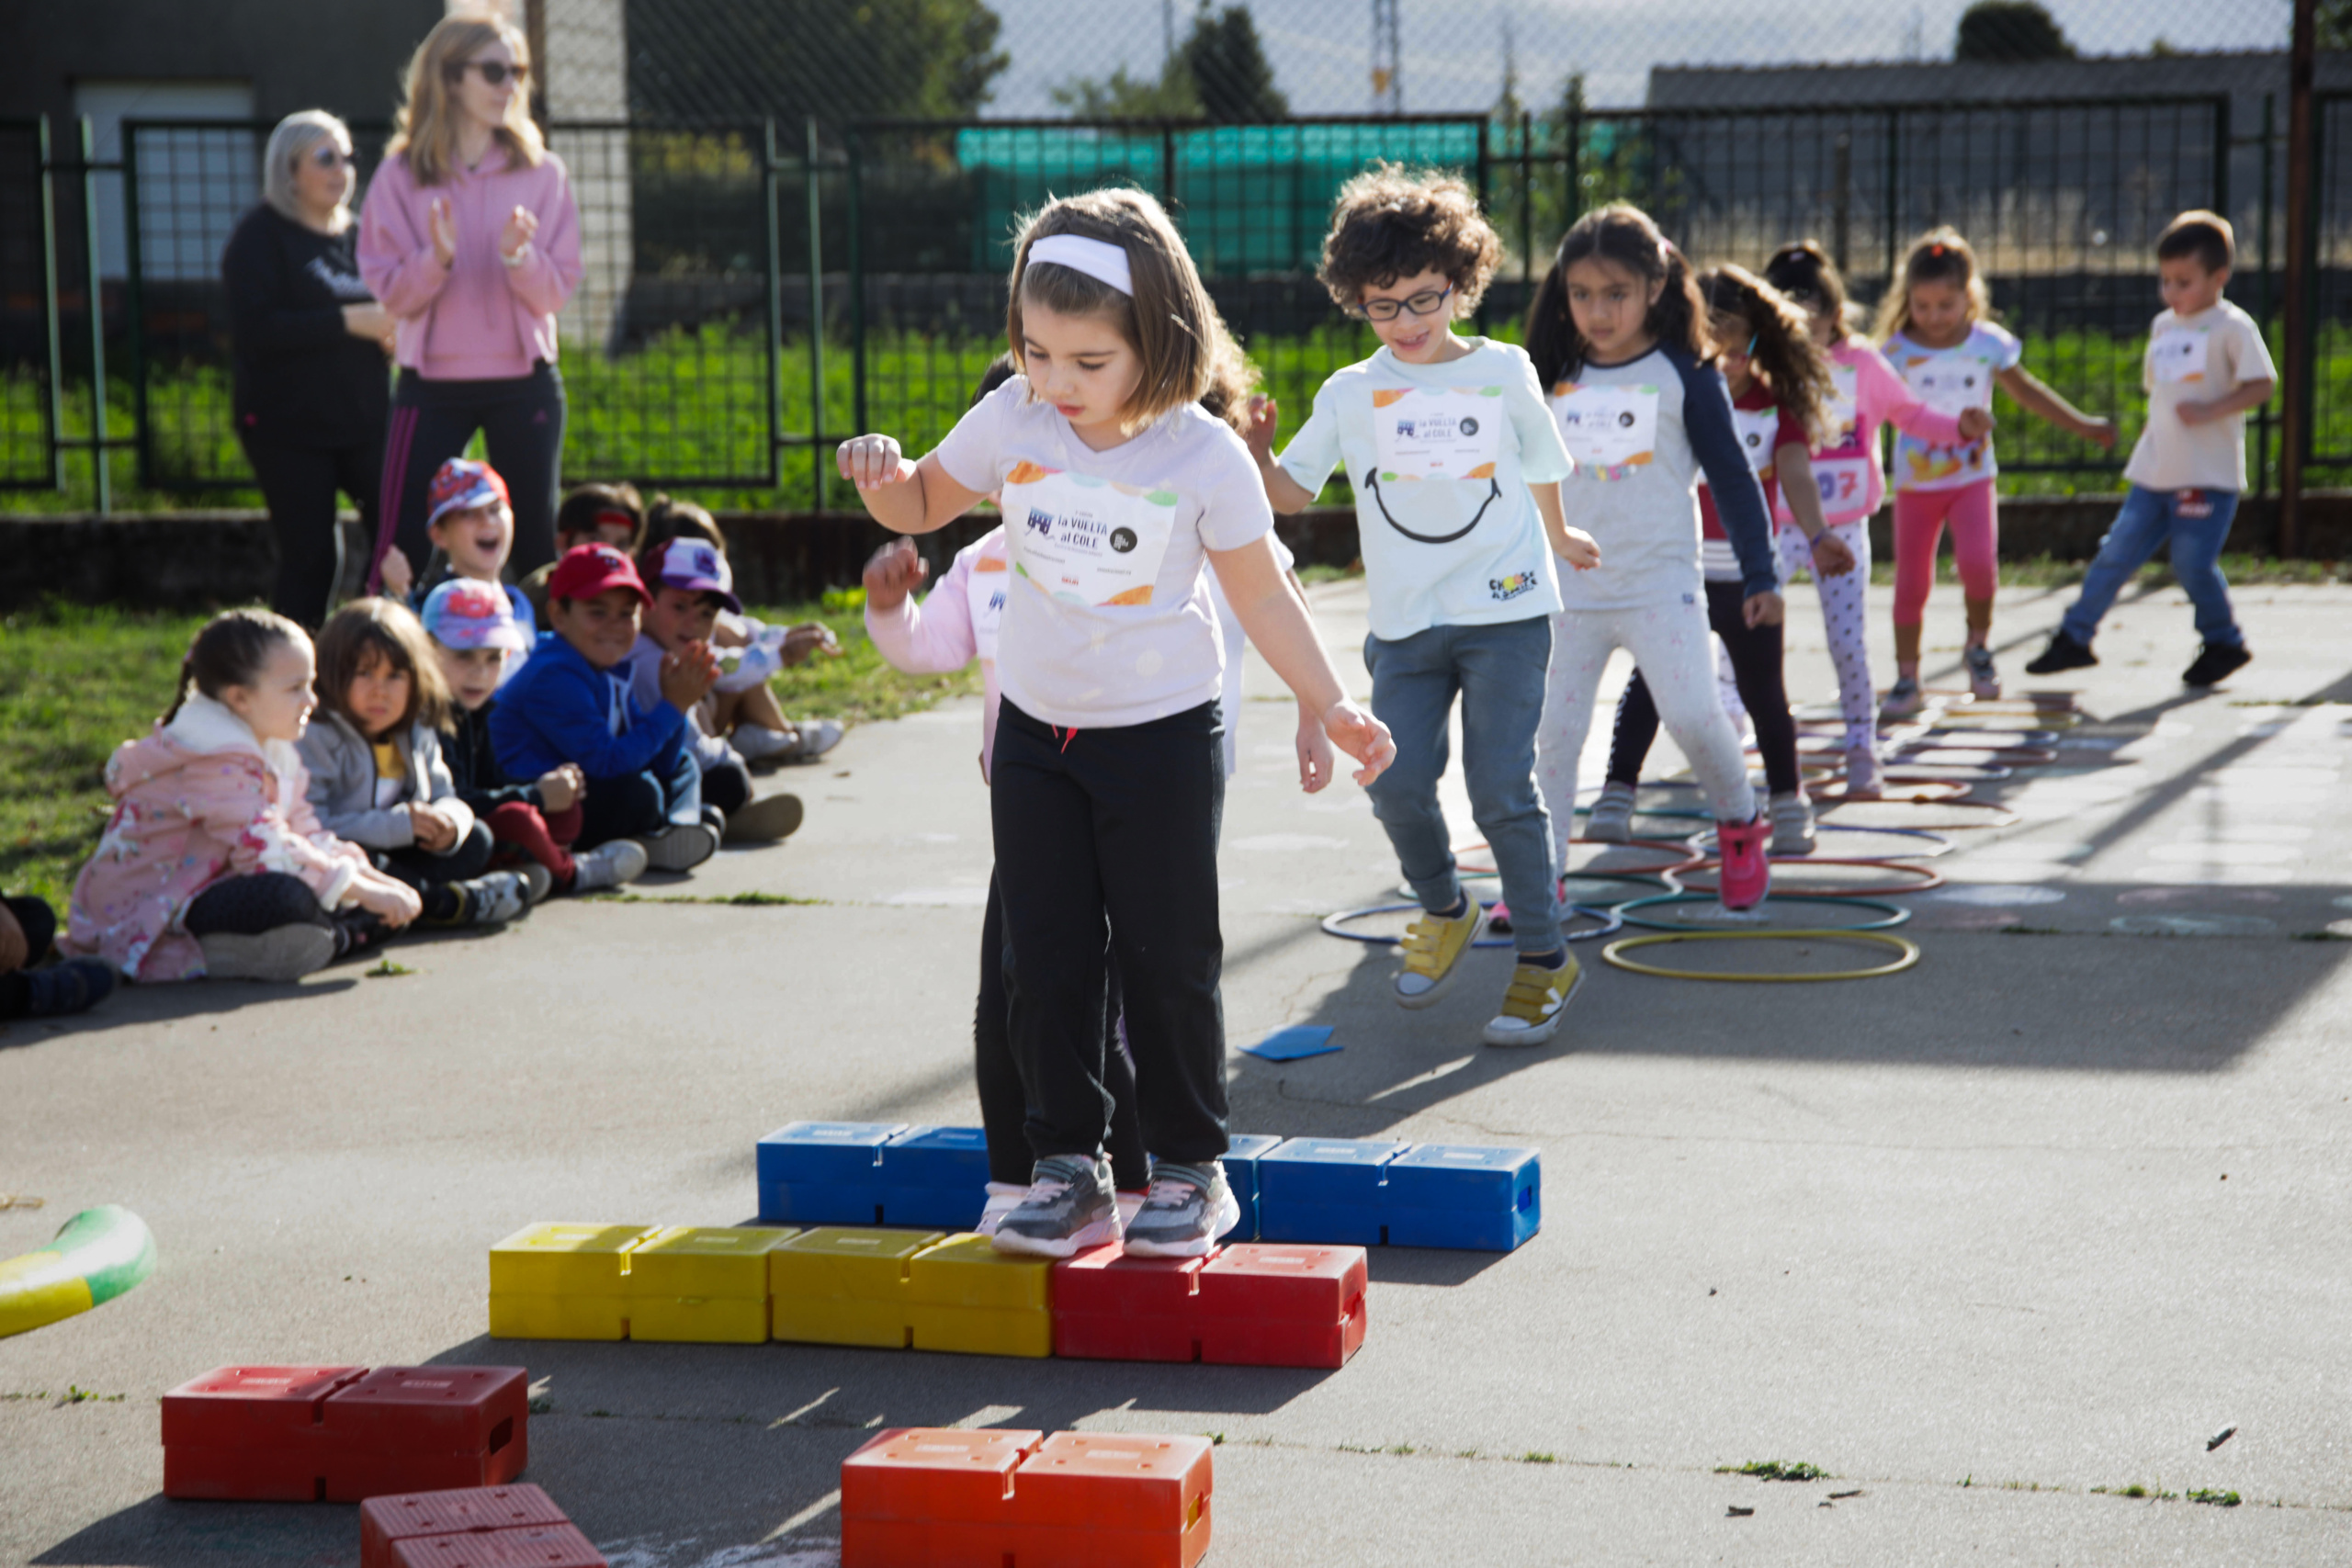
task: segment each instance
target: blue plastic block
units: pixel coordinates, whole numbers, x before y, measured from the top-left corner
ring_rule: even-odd
[[[1392,1206],[1384,1210],[1384,1239],[1391,1246],[1501,1252],[1511,1251],[1534,1235],[1540,1225],[1540,1211],[1532,1203],[1528,1209],[1494,1212],[1462,1209],[1429,1209]]]
[[[1370,1247],[1381,1245],[1385,1237],[1384,1213],[1377,1201],[1330,1204],[1281,1201],[1270,1194],[1262,1201],[1260,1241],[1272,1243],[1310,1243],[1329,1246],[1348,1245]]]
[[[1510,1251],[1532,1235],[1541,1224],[1541,1168],[1538,1150],[1517,1147],[1419,1145],[1387,1166],[1384,1210],[1389,1245],[1498,1251]]]
[[[1301,1204],[1378,1206],[1386,1164],[1411,1146],[1402,1142],[1292,1139],[1259,1157],[1261,1206]]]
[[[757,1179],[762,1183],[810,1183],[837,1186],[880,1185],[881,1148],[905,1129],[905,1124],[795,1122],[765,1136],[757,1145]]]
[[[876,1186],[842,1186],[820,1183],[761,1181],[758,1185],[760,1223],[771,1224],[875,1226],[879,1224],[880,1190]]]
[[[931,1229],[968,1230],[978,1222],[985,1201],[989,1170],[985,1134],[980,1128],[917,1126],[897,1134],[882,1150],[881,1188],[884,1224]]]
[[[1261,1180],[1259,1167],[1260,1157],[1281,1145],[1281,1138],[1261,1134],[1232,1134],[1222,1163],[1242,1214],[1238,1226],[1224,1238],[1230,1243],[1258,1240],[1260,1233]]]

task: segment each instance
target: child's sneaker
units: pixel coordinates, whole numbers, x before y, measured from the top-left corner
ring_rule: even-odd
[[[1058,1156],[1040,1159],[1035,1164],[1032,1185],[1020,1202],[1001,1219],[991,1239],[998,1253],[1066,1258],[1085,1248],[1121,1239],[1122,1231],[1108,1160],[1101,1156]]]
[[[687,871],[709,859],[718,849],[721,834],[704,821],[688,824],[673,824],[654,833],[640,836],[635,840],[643,851],[650,869],[674,872]]]
[[[545,900],[552,891],[553,880],[551,874],[537,862],[527,861],[514,869],[514,874],[523,881],[527,906],[535,907]]]
[[[1636,796],[1634,787],[1620,781],[1607,782],[1587,816],[1583,836],[1591,840],[1611,843],[1626,843],[1632,840],[1632,824]]]
[[[1505,900],[1498,898],[1487,908],[1487,923],[1486,928],[1488,932],[1506,935],[1510,934],[1512,930],[1510,910]]]
[[[804,808],[799,797],[787,794],[773,794],[752,799],[725,819],[723,837],[728,843],[768,844],[777,842],[791,835],[803,823]]]
[[[2044,650],[2025,666],[2026,673],[2037,676],[2046,676],[2076,669],[2097,666],[2099,661],[2089,645],[2076,640],[2062,629],[2053,632]]]
[[[1770,852],[1777,855],[1799,856],[1811,854],[1817,845],[1815,810],[1808,797],[1801,791],[1772,795],[1770,801],[1771,834]]]
[[[2192,687],[2211,687],[2250,661],[2252,655],[2243,645],[2222,644],[2210,641],[2203,643],[2199,655],[2183,673],[2183,683]]]
[[[1503,1047],[1532,1046],[1547,1042],[1557,1031],[1567,1002],[1580,987],[1583,976],[1580,964],[1573,953],[1566,953],[1563,964],[1557,969],[1526,962],[1523,954],[1507,988],[1501,1011],[1486,1024],[1481,1035],[1486,1044]]]
[[[1849,748],[1845,753],[1845,772],[1844,796],[1850,800],[1877,800],[1883,796],[1883,784],[1880,760],[1873,744]]]
[[[214,933],[198,938],[208,977],[283,983],[295,981],[325,966],[337,953],[336,931],[324,925],[292,923],[253,935]]]
[[[1719,863],[1719,900],[1727,910],[1746,910],[1763,901],[1770,888],[1770,871],[1764,846],[1770,829],[1762,814],[1746,823],[1718,823]]]
[[[67,1016],[90,1010],[109,996],[118,983],[118,973],[110,964],[94,957],[71,957],[51,966],[23,971],[27,990],[24,1016],[34,1018]]]
[[[456,923],[475,926],[500,926],[526,913],[530,906],[527,884],[518,872],[495,872],[453,886],[463,902]]]
[[[1197,1166],[1161,1161],[1155,1164],[1148,1194],[1125,1238],[1125,1251],[1131,1256],[1149,1258],[1194,1258],[1206,1256],[1219,1237],[1237,1227],[1241,1213],[1218,1160]]]
[[[1917,679],[1908,675],[1898,678],[1889,690],[1881,705],[1880,716],[1883,721],[1908,718],[1917,716],[1925,706],[1924,695]]]
[[[1017,1208],[1030,1191],[1028,1185],[990,1181],[985,1187],[986,1197],[982,1213],[973,1230],[979,1235],[993,1235],[1004,1218]]]
[[[1487,929],[1487,914],[1478,901],[1464,895],[1463,911],[1452,917],[1425,912],[1410,923],[1401,944],[1406,964],[1394,980],[1398,1003],[1408,1009],[1426,1008],[1439,1000],[1456,972],[1460,961]]]
[[[1992,651],[1988,646],[1982,644],[1971,644],[1963,649],[1963,662],[1969,678],[1973,697],[1982,700],[1996,700],[2002,694],[2002,687]]]
[[[330,917],[333,923],[333,963],[360,957],[390,940],[392,931],[379,915],[363,908],[335,910]]]
[[[575,877],[571,890],[577,894],[615,887],[635,880],[648,870],[649,857],[646,849],[635,840],[622,839],[610,841],[591,851],[573,853]]]
[[[1148,1190],[1117,1189],[1114,1197],[1120,1218],[1123,1234],[1130,1229],[1143,1206],[1148,1200]]]

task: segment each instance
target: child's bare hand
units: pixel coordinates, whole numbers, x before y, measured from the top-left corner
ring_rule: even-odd
[[[1744,624],[1750,628],[1765,626],[1777,626],[1782,624],[1785,614],[1785,601],[1778,592],[1770,592],[1748,596],[1743,603]]]
[[[355,897],[361,907],[375,914],[394,929],[401,929],[422,914],[422,897],[413,889],[387,876],[372,875],[356,887]]]
[[[821,652],[830,657],[841,658],[842,651],[832,630],[822,623],[808,621],[787,629],[780,652],[784,666],[792,667],[803,663],[814,653]]]
[[[1302,792],[1311,795],[1318,793],[1329,784],[1335,775],[1335,757],[1333,748],[1320,720],[1302,703],[1298,709],[1298,722],[1295,737],[1295,748]]]
[[[1811,556],[1815,568],[1826,576],[1839,576],[1855,568],[1856,558],[1850,547],[1834,535],[1826,530],[1811,541]]]
[[[388,550],[379,567],[380,582],[386,595],[406,601],[413,585],[413,570],[403,551],[395,547]]]
[[[432,805],[411,806],[410,814],[413,837],[417,847],[431,852],[442,852],[453,847],[457,840],[455,822]]]
[[[542,799],[543,809],[548,812],[563,812],[576,803],[584,793],[584,774],[576,764],[566,763],[543,774],[537,782]]]
[[[1595,570],[1601,564],[1601,554],[1597,542],[1589,534],[1570,526],[1565,531],[1568,550],[1561,558],[1576,570],[1581,571]]]
[[[929,569],[910,538],[899,536],[877,550],[865,565],[863,575],[867,607],[878,611],[895,611],[925,579]]]
[[[916,466],[906,460],[897,439],[877,434],[862,435],[841,444],[836,452],[837,468],[842,477],[863,490],[876,489],[910,479]]]
[[[1396,746],[1386,726],[1351,699],[1343,697],[1322,715],[1321,725],[1333,745],[1364,765],[1352,774],[1359,785],[1368,785],[1396,760]]]
[[[2112,421],[2102,417],[2091,416],[2084,420],[2079,433],[2083,438],[2111,451],[2117,444],[2118,432]]]
[[[1252,456],[1261,467],[1272,461],[1273,444],[1279,429],[1279,407],[1275,399],[1267,394],[1256,394],[1250,399],[1249,406],[1249,427],[1243,437]]]
[[[1995,428],[1996,421],[1990,410],[1979,407],[1971,407],[1962,411],[1958,417],[1958,428],[1963,441],[1973,442],[1982,438]]]
[[[696,639],[663,658],[660,671],[660,684],[663,698],[682,711],[692,709],[707,694],[720,674],[718,660],[707,643]]]

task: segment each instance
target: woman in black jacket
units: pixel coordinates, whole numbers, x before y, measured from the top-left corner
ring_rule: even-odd
[[[279,565],[272,607],[315,631],[327,617],[342,564],[335,492],[351,496],[372,539],[389,407],[388,365],[394,321],[361,282],[355,256],[356,225],[348,204],[357,181],[349,132],[338,118],[322,111],[304,109],[278,123],[267,142],[264,202],[240,220],[221,260],[233,334],[235,424],[278,537]]]

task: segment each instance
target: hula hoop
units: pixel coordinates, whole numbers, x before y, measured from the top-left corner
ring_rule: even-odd
[[[1871,897],[1922,892],[1943,886],[1945,879],[1940,872],[1931,867],[1894,861],[1812,856],[1766,856],[1770,865],[1829,865],[1867,866],[1879,870],[1902,873],[1919,879],[1913,883],[1890,886],[1874,883],[1851,886],[1792,887],[1786,890],[1786,896],[1821,897]],[[1687,884],[1686,891],[1719,896],[1719,880],[1717,885]],[[1720,873],[1720,863],[1709,860],[1690,874],[1701,875]]]
[[[1835,905],[1883,910],[1883,919],[1838,930],[1845,931],[1874,931],[1887,929],[1905,923],[1912,917],[1909,910],[1881,900],[1847,896],[1801,895],[1778,895],[1773,901],[1803,902],[1809,905]],[[1684,931],[1693,929],[1690,925],[1645,917],[1634,911],[1668,905],[1695,903],[1715,897],[1708,894],[1687,892],[1632,900],[1616,908],[1624,924],[1645,930]]]
[[[1686,842],[1638,838],[1630,839],[1621,843],[1605,843],[1580,836],[1572,836],[1567,841],[1572,844],[1600,845],[1604,850],[1632,848],[1645,849],[1677,857],[1672,863],[1664,866],[1624,868],[1636,874],[1671,876],[1702,864],[1706,857],[1696,852]],[[1487,843],[1478,841],[1453,851],[1457,856],[1468,852],[1488,849]],[[1572,871],[1564,874],[1570,876],[1604,874]]]
[[[1345,922],[1374,916],[1422,909],[1419,903],[1400,902],[1364,907],[1336,912],[1322,919],[1320,928],[1326,934],[1363,944],[1397,946],[1402,938],[1343,930]],[[1623,918],[1615,908],[1580,905],[1568,906],[1564,918],[1588,917],[1602,923],[1594,929],[1581,931],[1563,931],[1564,940],[1570,942],[1598,939],[1614,934],[1623,928]],[[1473,945],[1477,948],[1507,947],[1514,944],[1511,936],[1483,937]]]
[[[1633,973],[1664,978],[1724,982],[1797,983],[1863,979],[1895,975],[1918,964],[1921,950],[1908,940],[1866,930],[1723,931],[1668,931],[1620,939],[1602,950],[1602,960],[1611,966]],[[1841,939],[1872,942],[1895,949],[1901,955],[1892,963],[1872,968],[1814,973],[1773,973],[1713,972],[1670,969],[1625,958],[1623,953],[1636,947],[1686,942],[1827,940]]]
[[[1920,779],[1901,781],[1904,787],[1897,791],[1884,791],[1878,796],[1854,800],[1853,804],[1864,804],[1869,799],[1896,799],[1914,804],[1928,804],[1962,799],[1970,793],[1971,781],[1953,779]],[[1849,797],[1843,790],[1833,795],[1824,794],[1815,797],[1822,804],[1833,805],[1847,801]],[[1897,764],[1889,764],[1889,771]]]
[[[1940,806],[1948,809],[1963,811],[1975,810],[1996,814],[1989,818],[1912,822],[1910,826],[1939,832],[2005,827],[2022,821],[2020,814],[2000,803],[1967,800],[1926,803],[1930,807]],[[1861,807],[1875,805],[1912,805],[1898,798],[1891,797],[1875,802],[1863,800],[1850,802],[1853,807]]]
[[[1830,820],[1817,820],[1817,829],[1890,836],[1927,840],[1926,848],[1902,852],[1890,852],[1884,855],[1853,855],[1829,858],[1829,863],[1868,863],[1935,858],[1951,852],[1957,846],[1949,839],[1930,829],[1838,823]],[[1720,857],[1713,833],[1695,836],[1692,847],[1712,859]],[[1825,863],[1818,857],[1808,854],[1775,858],[1776,862]]]
[[[82,1211],[70,1219],[47,1247],[0,1262],[0,1338],[26,1332],[86,1311],[123,1294],[149,1277],[156,1264],[156,1250],[152,1234],[137,1215],[117,1204]]]
[[[1916,784],[1960,783],[1963,784],[1996,783],[2013,777],[2015,769],[1996,764],[1969,764],[1910,761],[1895,760],[1883,764],[1882,778],[1891,782]]]

